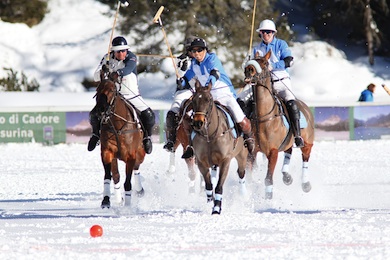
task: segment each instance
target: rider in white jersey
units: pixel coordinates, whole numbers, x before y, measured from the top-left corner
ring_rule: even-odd
[[[101,81],[100,77],[101,71],[113,73],[117,73],[120,79],[120,83],[116,83],[120,93],[135,107],[138,113],[145,132],[143,142],[144,148],[146,153],[149,154],[152,152],[152,142],[150,137],[152,133],[152,129],[155,123],[155,116],[153,111],[146,103],[140,94],[139,89],[137,75],[137,58],[135,54],[130,51],[126,39],[121,36],[113,38],[112,43],[111,52],[103,57],[94,74],[94,81]],[[90,121],[92,128],[92,135],[88,144],[88,150],[91,151],[96,147],[100,137],[100,118],[96,106],[90,113]]]

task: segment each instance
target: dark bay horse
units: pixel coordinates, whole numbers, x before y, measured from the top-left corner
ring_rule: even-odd
[[[211,92],[211,84],[205,87],[201,86],[199,81],[196,81],[195,87],[196,91],[192,99],[193,117],[192,121],[193,137],[192,142],[195,156],[197,161],[198,167],[205,181],[206,194],[208,203],[214,200],[214,205],[212,210],[212,214],[220,214],[222,202],[223,186],[228,174],[230,163],[232,158],[236,158],[238,166],[238,175],[240,179],[240,189],[245,188],[245,171],[248,152],[244,145],[244,141],[242,136],[234,137],[234,127],[229,126],[226,113],[220,107],[215,104]],[[210,168],[214,169],[219,166],[219,178],[213,193],[213,184],[211,179]]]
[[[139,167],[144,160],[145,154],[142,143],[143,133],[135,110],[124,98],[117,90],[115,83],[118,79],[116,73],[112,73],[113,78],[107,77],[102,72],[101,77],[101,81],[97,89],[96,98],[98,111],[101,113],[101,132],[100,136],[101,150],[101,158],[104,168],[105,173],[104,178],[104,186],[102,208],[110,208],[110,186],[112,177],[114,184],[114,194],[117,202],[123,202],[127,206],[131,206],[131,198],[132,186],[131,179],[134,172],[134,188],[137,194],[141,196],[144,192],[141,182]],[[120,175],[118,169],[118,159],[126,163],[126,178],[124,184],[124,200],[120,188]]]
[[[283,177],[283,182],[287,185],[292,184],[292,178],[289,172],[289,166],[292,150],[294,140],[291,129],[286,126],[284,117],[289,115],[281,107],[285,105],[275,96],[273,89],[271,79],[271,73],[269,70],[269,59],[272,52],[268,52],[264,57],[255,57],[255,59],[248,61],[245,67],[245,83],[252,84],[253,97],[255,106],[251,117],[252,127],[255,136],[256,144],[255,152],[253,156],[255,157],[257,152],[264,153],[268,160],[268,168],[265,183],[266,188],[265,195],[266,199],[272,199],[273,193],[273,176],[278,157],[279,151],[284,151],[284,161],[282,169]],[[311,191],[311,185],[308,179],[308,164],[314,140],[314,118],[312,113],[308,106],[300,100],[296,100],[298,106],[307,122],[305,126],[301,125],[301,134],[304,141],[304,147],[301,148],[302,156],[302,188],[305,193]]]

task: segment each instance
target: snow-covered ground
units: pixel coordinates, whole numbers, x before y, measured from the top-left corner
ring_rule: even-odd
[[[100,209],[103,185],[103,168],[100,162],[99,148],[92,152],[86,152],[86,146],[82,144],[46,146],[38,144],[0,144],[0,162],[2,180],[0,184],[0,259],[191,259],[390,259],[390,188],[389,161],[390,140],[360,141],[315,142],[309,168],[312,191],[306,194],[300,189],[300,152],[294,149],[291,167],[294,183],[290,186],[285,186],[282,181],[280,159],[275,173],[274,196],[273,201],[265,201],[264,194],[265,163],[259,154],[258,159],[260,170],[247,177],[247,198],[239,194],[234,160],[225,185],[222,215],[211,215],[211,205],[207,204],[204,192],[189,194],[186,167],[182,159],[176,156],[177,172],[172,175],[166,173],[169,154],[162,149],[162,144],[155,144],[153,153],[147,156],[141,168],[145,196],[141,198],[134,196],[130,210],[116,204],[109,210]],[[103,226],[103,237],[92,238],[89,233],[90,227],[95,224]],[[122,178],[124,164],[120,163]]]

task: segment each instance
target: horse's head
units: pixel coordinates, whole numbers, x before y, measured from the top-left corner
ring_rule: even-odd
[[[211,111],[214,103],[212,95],[210,92],[212,85],[213,84],[209,83],[208,86],[201,86],[200,82],[196,79],[195,86],[195,92],[192,101],[192,103],[194,114],[193,118],[192,123],[194,130],[199,130],[206,125],[207,117],[208,115]]]
[[[115,82],[109,79],[102,79],[98,86],[96,90],[96,96],[97,106],[100,110],[101,111],[106,111],[108,107],[109,107],[113,100],[116,95],[117,89],[116,90]]]
[[[270,72],[269,71],[269,61],[268,61],[271,55],[271,51],[269,51],[266,55],[262,57],[257,53],[254,59],[250,60],[246,63],[245,68],[244,75],[245,73],[245,78],[244,80],[246,84],[255,83],[264,78],[269,76]]]

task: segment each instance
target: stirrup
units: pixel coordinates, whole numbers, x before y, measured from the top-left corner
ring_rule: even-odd
[[[90,139],[88,143],[88,151],[93,151],[95,148],[99,143],[100,137],[98,135],[94,134],[93,134]]]
[[[145,137],[143,140],[143,144],[145,152],[148,154],[150,154],[152,151],[152,142],[150,138],[151,137]]]
[[[175,144],[171,141],[167,141],[167,142],[163,147],[163,149],[169,152],[173,152],[171,153],[175,152],[174,145]]]
[[[300,136],[298,136],[294,138],[297,149],[298,148],[304,147],[304,141],[302,137]]]
[[[194,151],[192,146],[187,146],[186,150],[183,154],[181,158],[184,159],[188,159],[194,156]]]

